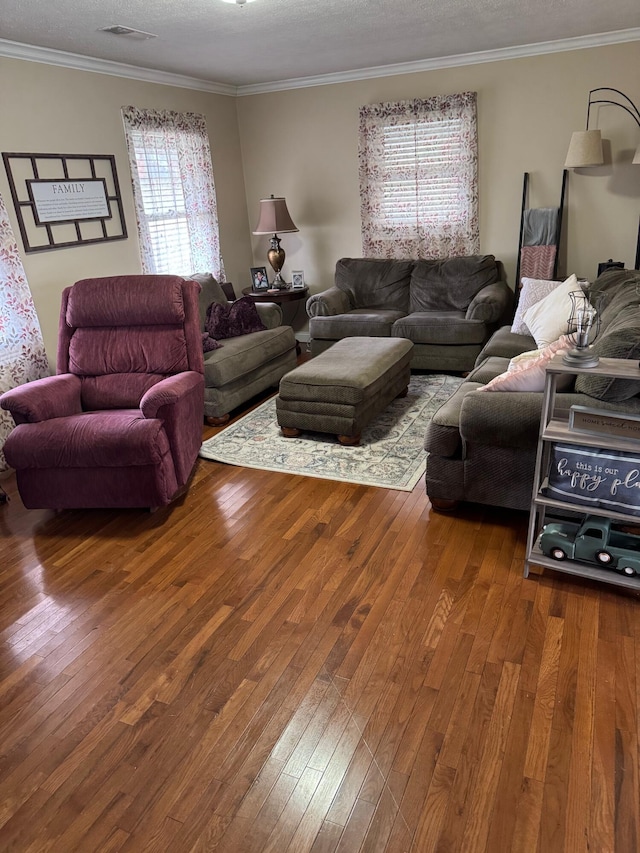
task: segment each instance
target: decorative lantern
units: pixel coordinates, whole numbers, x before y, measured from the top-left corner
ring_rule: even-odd
[[[567,333],[575,346],[564,354],[563,363],[576,367],[589,368],[597,366],[600,358],[593,352],[592,344],[598,334],[600,323],[598,310],[594,307],[587,291],[580,290],[568,293],[572,304],[570,315],[567,322]]]

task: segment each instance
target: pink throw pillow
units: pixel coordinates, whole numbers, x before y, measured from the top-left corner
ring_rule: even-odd
[[[540,391],[544,390],[546,366],[556,354],[571,349],[572,343],[568,335],[563,335],[557,340],[529,358],[518,357],[512,361],[508,370],[493,379],[485,385],[476,390],[480,391]],[[558,378],[557,390],[567,390],[573,382],[573,376],[567,375]]]

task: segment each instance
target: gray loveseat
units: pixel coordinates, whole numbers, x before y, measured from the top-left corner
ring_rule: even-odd
[[[435,414],[427,430],[425,444],[427,454],[426,491],[435,509],[451,509],[460,500],[527,511],[530,507],[543,392],[478,392],[479,387],[506,370],[510,359],[516,355],[537,348],[532,337],[513,334],[507,325],[497,331],[478,357],[477,366],[455,393]],[[640,271],[614,270],[603,273],[591,286],[592,293],[603,293],[604,306],[601,311],[601,331],[593,347],[600,357],[640,359]],[[613,410],[640,415],[640,383],[584,374],[577,377],[571,390],[557,394],[557,406],[566,411],[573,405]]]
[[[292,327],[282,324],[282,312],[280,306],[272,303],[256,303],[257,310],[265,330],[222,340],[220,348],[204,354],[205,389],[205,417],[210,425],[221,425],[228,421],[230,412],[256,395],[270,388],[277,388],[281,378],[297,365],[296,340]],[[207,307],[214,301],[228,305],[227,299],[219,283],[209,273],[189,276],[200,283],[199,307],[201,328],[204,332]]]
[[[510,320],[513,306],[513,293],[506,283],[502,264],[490,254],[439,260],[385,260],[362,258],[343,258],[337,262],[334,287],[310,297],[307,302],[311,354],[317,355],[340,339],[353,336],[396,337],[406,338],[414,343],[411,368],[465,372],[471,369],[484,344],[501,324]]]

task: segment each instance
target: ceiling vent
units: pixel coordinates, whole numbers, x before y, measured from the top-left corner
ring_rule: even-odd
[[[112,26],[101,28],[98,31],[104,32],[129,38],[135,40],[144,40],[157,38],[157,35],[120,25],[112,25]]]

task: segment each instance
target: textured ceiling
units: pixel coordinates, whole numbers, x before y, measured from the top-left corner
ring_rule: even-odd
[[[0,39],[237,86],[259,84],[526,45],[613,32],[640,27],[640,0],[616,0],[607,4],[597,0],[417,0],[259,0],[243,7],[214,0],[77,0],[48,0],[35,4],[19,0],[1,0]],[[99,28],[117,24],[153,33],[159,37],[145,42],[98,32]]]

